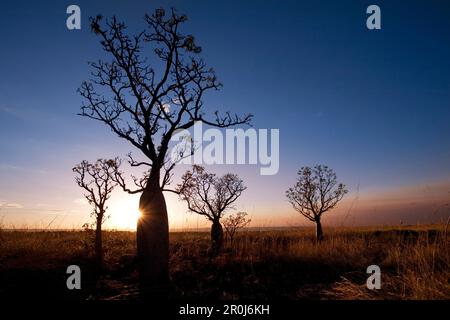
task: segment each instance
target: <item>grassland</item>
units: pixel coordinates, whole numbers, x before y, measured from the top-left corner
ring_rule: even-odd
[[[177,232],[170,234],[171,266],[171,298],[214,299],[222,300],[247,298],[274,299],[450,299],[450,260],[449,239],[445,226],[408,227],[344,229],[346,228],[325,229],[325,240],[321,243],[315,243],[312,230],[256,231],[244,231],[238,233],[232,247],[227,243],[221,255],[213,260],[208,259],[209,233]],[[95,299],[138,299],[135,251],[135,234],[131,232],[108,231],[104,233],[106,268],[103,272],[97,272],[94,266],[92,254],[93,234],[89,231],[1,231],[0,236],[0,298]],[[66,290],[66,267],[71,264],[80,265],[82,272],[82,290]],[[367,277],[366,267],[373,264],[380,265],[382,273],[380,290],[368,290],[365,285]]]

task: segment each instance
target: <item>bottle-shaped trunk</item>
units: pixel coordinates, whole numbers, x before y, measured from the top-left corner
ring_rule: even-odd
[[[140,292],[141,298],[148,299],[155,298],[164,298],[167,294],[169,278],[169,235],[167,210],[164,196],[159,185],[159,175],[151,176],[146,188],[141,195],[140,200],[140,206],[141,216],[138,221],[137,230],[137,249]]]
[[[213,220],[213,223],[211,229],[211,254],[215,256],[219,253],[223,245],[223,229],[219,219],[215,219],[217,220]]]

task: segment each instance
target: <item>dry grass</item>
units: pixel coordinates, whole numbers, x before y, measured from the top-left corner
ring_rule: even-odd
[[[385,240],[381,243],[379,259],[379,265],[382,271],[382,290],[371,291],[366,289],[363,283],[358,283],[345,277],[333,287],[334,293],[338,298],[349,299],[413,299],[417,300],[438,299],[450,299],[450,259],[449,242],[446,234],[441,227],[440,229],[404,231],[402,232],[390,231],[390,236],[384,235]]]
[[[208,257],[209,233],[171,233],[171,274],[172,282],[171,297],[179,298],[237,299],[241,298],[334,299],[450,299],[450,259],[449,240],[444,226],[422,226],[413,228],[353,229],[325,229],[326,237],[320,245],[314,241],[312,230],[258,231],[239,232],[236,236],[233,248],[226,246],[222,254],[212,261]],[[0,296],[20,295],[26,285],[28,291],[31,282],[36,291],[60,298],[95,299],[134,299],[137,294],[137,275],[135,269],[135,234],[130,232],[105,232],[104,241],[107,269],[101,276],[92,271],[92,234],[85,231],[62,232],[48,231],[43,232],[2,231],[0,238]],[[70,263],[82,266],[85,290],[77,295],[68,294],[65,288],[65,269]],[[368,290],[365,286],[367,265],[378,264],[382,272],[382,290]]]

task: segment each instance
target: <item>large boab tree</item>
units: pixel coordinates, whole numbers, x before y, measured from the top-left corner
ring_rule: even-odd
[[[125,179],[119,175],[117,180],[125,191],[132,193],[141,193],[139,206],[142,214],[137,227],[137,248],[141,295],[145,297],[159,295],[166,291],[169,278],[168,271],[168,219],[164,193],[171,179],[171,172],[177,161],[170,160],[168,154],[170,140],[178,130],[191,128],[196,121],[220,128],[249,123],[252,115],[239,116],[228,112],[221,116],[216,110],[214,118],[209,119],[205,116],[203,99],[206,91],[219,89],[221,85],[218,81],[213,70],[198,56],[201,50],[191,35],[185,35],[180,32],[181,26],[187,19],[185,15],[179,15],[173,8],[169,14],[162,9],[157,9],[153,15],[145,15],[145,29],[135,35],[128,35],[125,24],[115,18],[104,19],[100,16],[91,19],[91,29],[100,39],[100,43],[110,60],[91,62],[92,78],[88,81],[83,82],[79,90],[84,99],[80,115],[105,123],[118,136],[124,139],[137,149],[145,159],[141,161],[133,159],[130,154],[130,165],[135,166],[143,166],[147,168],[142,179],[134,179],[138,187],[133,190],[125,185]]]
[[[212,173],[208,173],[202,166],[194,165],[192,170],[187,171],[182,177],[182,182],[176,187],[181,199],[186,201],[189,211],[202,215],[212,222],[211,231],[211,255],[214,256],[218,254],[222,247],[223,243],[223,228],[220,220],[226,212],[228,210],[233,208],[234,204],[246,188],[242,180],[235,174],[229,173],[219,177]]]

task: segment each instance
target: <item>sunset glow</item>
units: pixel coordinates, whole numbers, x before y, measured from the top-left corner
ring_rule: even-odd
[[[110,218],[107,222],[107,226],[112,229],[127,230],[136,230],[136,225],[138,220],[142,213],[139,211],[137,198],[129,197],[123,197],[115,201],[111,201],[110,212],[109,210]]]
[[[98,308],[104,318],[130,300],[131,310],[146,317],[228,319],[283,319],[330,310],[335,301],[352,301],[350,312],[361,316],[381,307],[378,302],[404,300],[427,303],[431,309],[423,314],[435,315],[437,303],[450,301],[450,123],[450,1],[441,1],[288,1],[121,1],[4,1],[1,6],[0,95],[0,301],[37,304],[38,308],[28,308],[35,316],[62,302],[72,304],[67,310],[87,312],[78,302],[107,303],[112,307]],[[407,304],[397,309],[402,316],[418,307]],[[364,302],[364,312],[354,312],[357,301]]]

